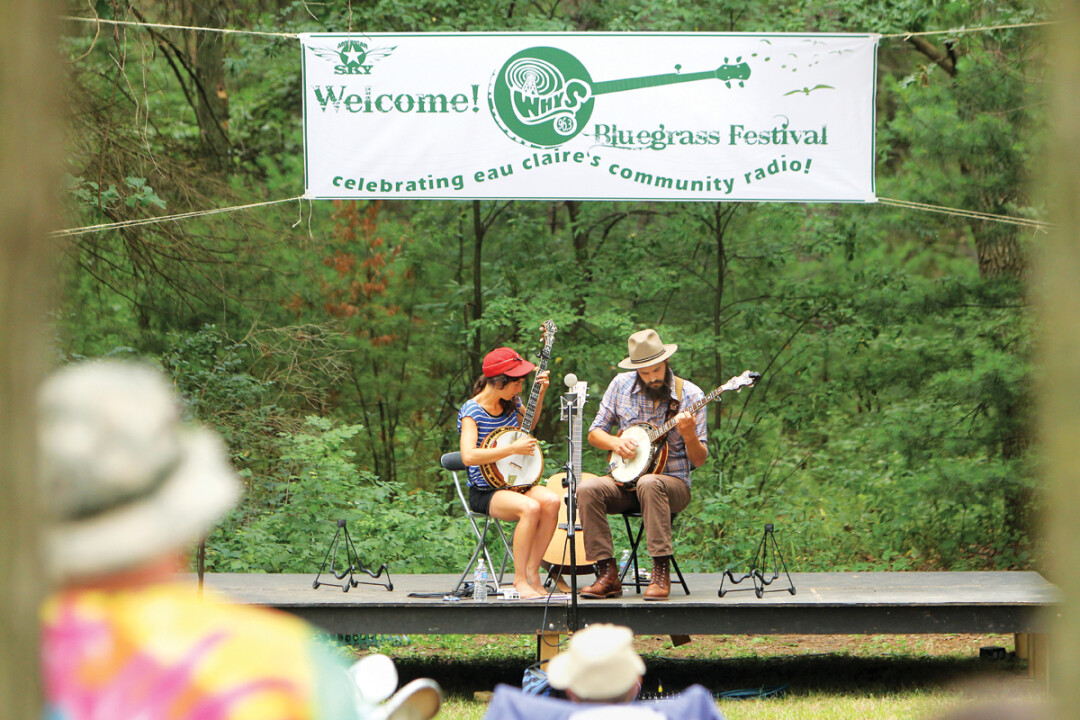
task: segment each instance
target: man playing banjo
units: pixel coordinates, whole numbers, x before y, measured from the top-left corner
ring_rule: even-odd
[[[655,330],[649,329],[632,334],[628,341],[629,356],[617,365],[630,372],[620,373],[609,383],[587,437],[591,445],[611,453],[611,472],[605,476],[582,479],[577,494],[587,556],[597,559],[597,581],[581,590],[581,597],[601,599],[623,595],[607,515],[640,510],[646,532],[646,546],[652,561],[651,582],[644,594],[644,600],[666,600],[670,592],[669,562],[673,553],[671,515],[682,511],[690,502],[691,469],[704,463],[708,456],[705,405],[693,413],[680,410],[704,399],[704,393],[697,385],[674,376],[667,361],[677,351],[677,344],[663,344]],[[672,422],[674,429],[652,443],[641,428],[657,427]],[[621,434],[610,434],[616,424]]]

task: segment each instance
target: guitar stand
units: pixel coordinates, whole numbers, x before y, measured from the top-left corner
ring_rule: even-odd
[[[786,589],[791,595],[796,595],[796,589],[792,581],[782,554],[775,540],[774,527],[772,523],[765,523],[764,532],[754,557],[751,562],[751,570],[737,579],[729,568],[724,571],[718,596],[722,598],[728,592],[753,589],[757,598],[762,598],[766,587],[770,585],[779,577],[781,566],[787,579],[788,587],[770,590],[774,592]],[[753,588],[743,588],[736,590],[729,589],[725,592],[724,585],[724,580],[730,580],[732,584],[738,584],[748,578],[752,579]],[[760,568],[766,568],[769,560],[766,556],[768,552],[771,540],[771,558],[773,565],[773,572],[771,578],[766,578]]]
[[[360,560],[346,526],[346,520],[342,519],[337,521],[337,530],[325,556],[321,567],[312,585],[314,589],[318,589],[321,585],[340,587],[343,592],[348,592],[350,588],[363,584],[384,586],[389,591],[393,591],[393,584],[386,564],[381,564],[377,572],[373,572],[367,569]],[[337,556],[340,540],[344,536],[345,550],[345,560],[348,564],[346,568],[339,572],[337,568]],[[373,579],[377,579],[386,573],[386,583],[355,580],[353,576],[354,571],[363,572]],[[320,578],[325,570],[331,573],[336,579],[345,581],[341,583],[320,582]]]

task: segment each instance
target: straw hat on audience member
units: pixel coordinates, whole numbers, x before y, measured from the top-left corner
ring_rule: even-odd
[[[225,446],[215,432],[183,424],[180,405],[172,386],[161,372],[146,364],[129,361],[99,360],[69,365],[45,380],[38,397],[41,491],[50,519],[46,540],[47,561],[54,577],[64,580],[102,575],[139,566],[172,552],[182,552],[197,543],[238,500],[242,486],[228,462]]]
[[[633,647],[633,633],[629,628],[610,624],[594,624],[572,635],[567,648],[548,663],[548,680],[552,687],[568,691],[579,699],[593,701],[620,700],[635,687],[645,671],[645,665]]]

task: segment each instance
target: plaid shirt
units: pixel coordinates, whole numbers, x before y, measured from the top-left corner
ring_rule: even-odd
[[[625,428],[644,422],[660,427],[668,418],[668,403],[655,403],[645,395],[635,370],[618,374],[609,384],[601,400],[597,414],[590,427],[590,431],[597,428],[610,432],[615,425]],[[668,454],[664,474],[682,479],[690,486],[692,466],[686,452],[684,439],[676,427],[666,435]],[[703,391],[691,382],[684,380],[682,406],[688,406],[704,397]],[[706,413],[704,406],[696,412],[696,435],[704,445],[707,441]],[[673,386],[670,395],[672,402],[677,402]],[[669,384],[671,384],[671,374],[669,369]]]

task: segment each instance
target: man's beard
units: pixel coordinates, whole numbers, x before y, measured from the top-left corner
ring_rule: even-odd
[[[665,379],[662,383],[655,385],[650,383],[644,384],[644,394],[650,399],[654,401],[664,401],[670,399],[670,390]]]

